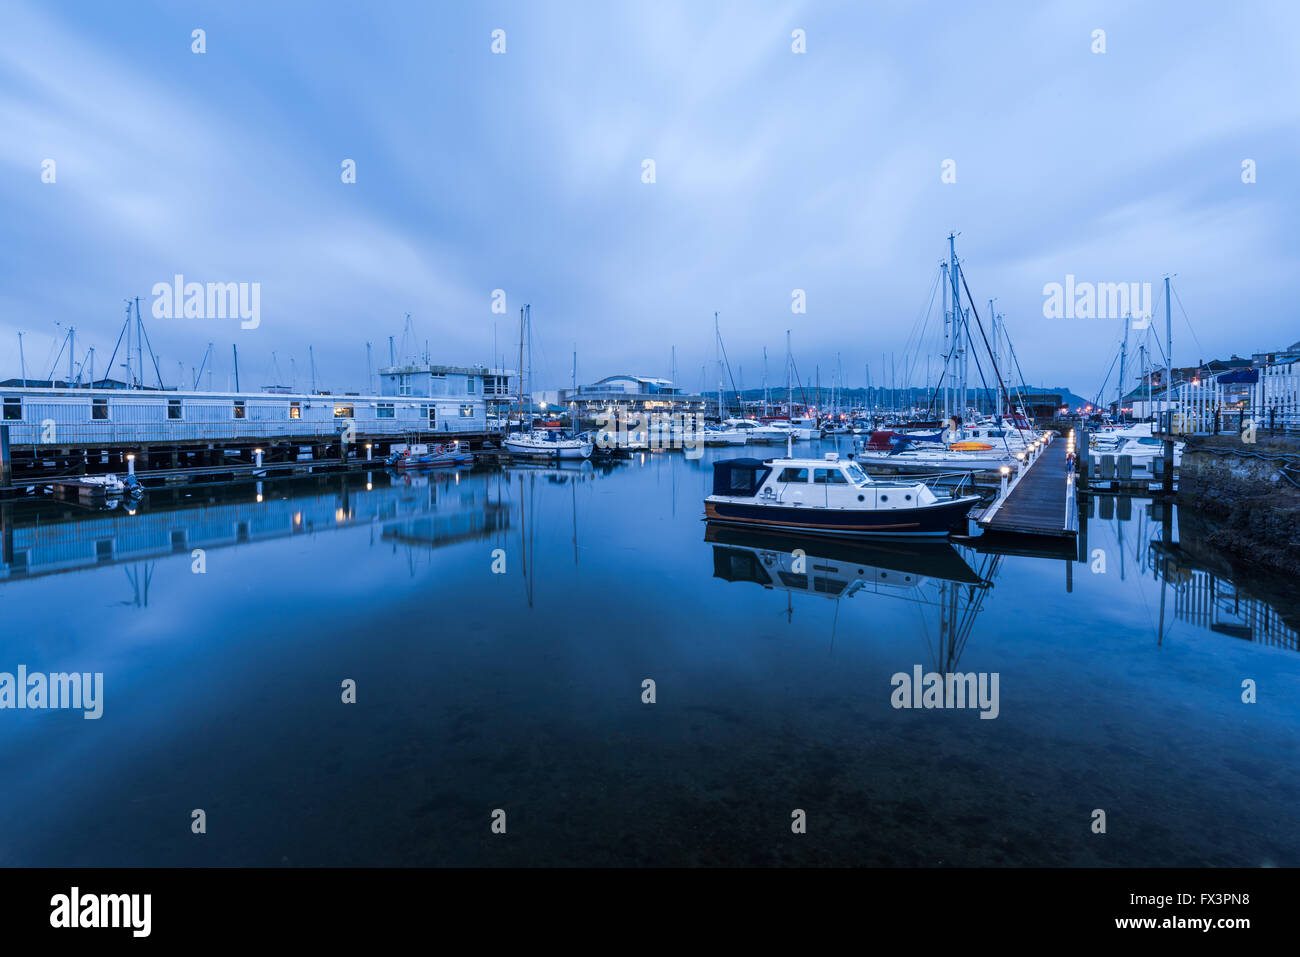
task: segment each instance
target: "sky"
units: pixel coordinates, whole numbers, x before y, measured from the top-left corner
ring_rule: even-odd
[[[408,312],[416,350],[443,364],[518,364],[519,307],[531,305],[534,386],[551,389],[584,382],[613,374],[671,375],[689,392],[716,388],[714,312],[737,384],[760,386],[766,346],[769,383],[784,384],[786,330],[801,379],[920,386],[938,375],[942,309],[934,288],[951,231],[981,318],[994,297],[1027,381],[1091,395],[1101,388],[1126,329],[1125,319],[1045,317],[1046,283],[1151,282],[1159,304],[1154,330],[1163,335],[1162,276],[1173,274],[1174,364],[1277,349],[1300,339],[1295,306],[1300,140],[1300,3],[725,2],[270,2],[0,2],[0,378],[19,375],[18,331],[29,376],[47,376],[68,327],[76,327],[78,364],[92,345],[102,376],[132,296],[140,303],[165,386],[190,385],[211,341],[212,386],[228,389],[236,345],[244,389],[291,383],[341,391],[366,387],[368,341],[376,369],[400,352]],[[154,285],[185,281],[258,283],[261,313],[255,329],[229,318],[155,318]],[[1131,353],[1142,339],[1159,356],[1150,332],[1129,331]]]

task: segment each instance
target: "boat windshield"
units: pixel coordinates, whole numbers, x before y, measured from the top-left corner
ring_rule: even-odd
[[[844,471],[853,483],[860,486],[870,484],[871,480],[861,468],[857,464],[851,463],[844,466]]]

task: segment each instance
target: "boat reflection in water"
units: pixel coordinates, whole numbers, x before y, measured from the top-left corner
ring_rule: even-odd
[[[731,582],[748,582],[787,593],[787,616],[793,617],[792,595],[803,594],[836,600],[836,624],[840,600],[863,594],[900,598],[937,613],[938,646],[931,649],[934,666],[946,671],[955,666],[996,575],[1002,557],[995,555],[977,555],[978,571],[955,546],[946,542],[841,540],[751,530],[707,522],[705,540],[713,545],[714,577]]]

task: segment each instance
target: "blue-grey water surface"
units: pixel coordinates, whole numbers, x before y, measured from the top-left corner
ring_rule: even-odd
[[[678,453],[646,453],[611,468],[485,468],[393,479],[382,471],[281,480],[255,484],[153,492],[134,515],[19,503],[6,506],[6,562],[0,566],[0,671],[104,672],[103,718],[86,721],[78,711],[0,710],[0,865],[1293,865],[1300,862],[1300,655],[1281,590],[1191,558],[1177,543],[1184,524],[1175,516],[1168,545],[1149,500],[1094,500],[1083,562],[943,547],[865,546],[854,592],[817,579],[819,544],[799,541],[813,570],[808,586],[763,587],[763,549],[707,540],[701,506],[717,451],[694,463]],[[1000,715],[983,721],[974,710],[894,709],[890,676],[914,669],[999,673]],[[491,833],[493,809],[506,811],[507,833]],[[206,812],[207,833],[191,833],[192,810]],[[791,832],[793,810],[806,811],[807,834]],[[343,680],[356,681],[356,704],[341,702]],[[656,703],[642,703],[643,680],[655,681]],[[1242,703],[1245,680],[1256,682],[1258,702]],[[1106,812],[1106,833],[1092,832],[1094,809]]]

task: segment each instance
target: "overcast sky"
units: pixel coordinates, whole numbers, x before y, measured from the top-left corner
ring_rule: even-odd
[[[102,373],[121,326],[124,298],[139,295],[167,385],[199,363],[209,341],[216,343],[215,386],[225,388],[236,342],[244,389],[271,383],[274,351],[286,385],[291,356],[304,389],[313,344],[319,388],[362,388],[369,340],[380,366],[408,311],[436,361],[454,364],[517,362],[518,306],[532,304],[537,387],[567,386],[575,348],[580,382],[618,372],[666,376],[675,345],[679,382],[689,390],[716,385],[712,317],[717,310],[732,370],[757,387],[766,345],[772,383],[783,381],[785,329],[804,380],[840,365],[849,387],[912,360],[910,384],[923,386],[939,313],[919,336],[951,230],[981,313],[995,296],[1028,380],[1094,395],[1118,347],[1124,320],[1044,318],[1044,284],[1066,280],[1153,283],[1175,273],[1175,363],[1277,348],[1300,339],[1296,313],[1300,82],[1300,3],[738,3],[692,2],[366,3],[3,3],[0,21],[0,377],[18,375],[17,331],[24,330],[28,375],[44,375],[69,324]],[[181,273],[188,281],[261,283],[261,325],[243,330],[236,319],[152,319],[153,285]],[[493,289],[505,290],[506,314],[492,313]],[[807,313],[791,312],[794,289],[805,290]],[[345,159],[356,161],[356,183],[341,182]],[[194,29],[205,30],[206,53],[192,52]],[[793,31],[804,30],[806,53],[792,52]],[[1258,181],[1244,184],[1241,164],[1250,159]],[[496,29],[505,31],[505,53],[492,53]],[[54,160],[54,183],[42,182],[43,161]]]

